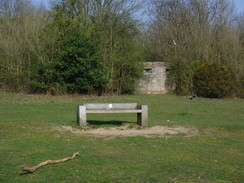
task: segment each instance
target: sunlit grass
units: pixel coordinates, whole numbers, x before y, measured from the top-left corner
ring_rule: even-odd
[[[198,98],[192,101],[185,97],[179,97],[168,94],[160,96],[130,95],[109,97],[65,96],[54,97],[50,96],[38,96],[0,92],[0,182],[112,182],[220,182],[244,182],[243,162],[244,158],[244,104],[243,100],[222,100]],[[172,126],[194,126],[200,130],[199,136],[189,137],[182,135],[168,136],[164,138],[128,137],[110,137],[100,138],[92,136],[77,136],[69,132],[60,132],[53,129],[53,127],[64,125],[72,126],[74,128],[79,128],[76,123],[76,106],[86,102],[135,102],[149,105],[149,126],[163,125]],[[134,114],[114,115],[93,115],[89,114],[88,119],[92,128],[98,128],[110,126],[116,126],[126,123],[133,124],[137,122]],[[24,174],[20,169],[21,165],[32,166],[49,159],[61,159],[69,156],[78,151],[81,155],[73,160],[58,164],[48,165],[39,169],[34,174]]]

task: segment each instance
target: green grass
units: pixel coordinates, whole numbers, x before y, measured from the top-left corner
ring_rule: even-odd
[[[169,94],[158,96],[134,95],[128,95],[109,97],[69,96],[60,96],[30,95],[0,92],[0,182],[74,182],[146,182],[186,182],[220,182],[244,182],[244,101],[237,99],[228,99],[224,100],[199,98],[195,100],[190,100],[185,97],[180,97]],[[200,130],[199,136],[187,137],[180,135],[168,136],[164,138],[128,137],[100,138],[92,136],[77,136],[69,132],[63,133],[53,130],[54,126],[66,125],[79,128],[76,123],[76,106],[86,102],[135,102],[149,105],[149,126],[163,125],[170,126],[194,126]],[[98,128],[109,126],[117,126],[123,123],[136,123],[136,118],[134,114],[111,115],[89,114],[88,117],[91,127]],[[20,169],[21,165],[33,166],[48,159],[62,159],[78,151],[81,155],[73,160],[58,164],[48,165],[39,169],[34,174],[24,174]]]

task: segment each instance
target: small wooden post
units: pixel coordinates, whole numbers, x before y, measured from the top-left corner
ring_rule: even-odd
[[[141,113],[137,113],[137,121],[138,125],[142,126],[143,127],[147,127],[148,125],[148,106],[146,105],[141,105],[141,109],[142,111]]]
[[[77,109],[77,123],[81,126],[86,126],[86,106],[78,106]]]

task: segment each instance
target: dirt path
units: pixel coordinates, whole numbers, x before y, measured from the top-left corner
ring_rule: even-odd
[[[54,127],[54,130],[64,133],[65,132],[70,132],[75,135],[80,136],[94,136],[98,137],[119,136],[126,137],[135,136],[156,137],[163,137],[171,135],[182,134],[186,135],[186,137],[197,136],[199,133],[198,129],[194,127],[190,127],[178,126],[174,127],[160,126],[156,126],[149,128],[142,129],[138,128],[129,128],[129,126],[123,125],[120,127],[110,127],[106,128],[90,129],[84,130],[86,129],[80,129],[74,128],[70,126],[64,126]]]

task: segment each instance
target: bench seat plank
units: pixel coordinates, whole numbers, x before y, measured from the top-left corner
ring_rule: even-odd
[[[126,110],[137,109],[138,106],[137,103],[86,103],[82,105],[87,107],[85,108],[88,110]]]
[[[143,111],[139,109],[137,110],[138,109],[128,110],[118,110],[112,109],[110,110],[86,110],[86,113],[140,113]]]

